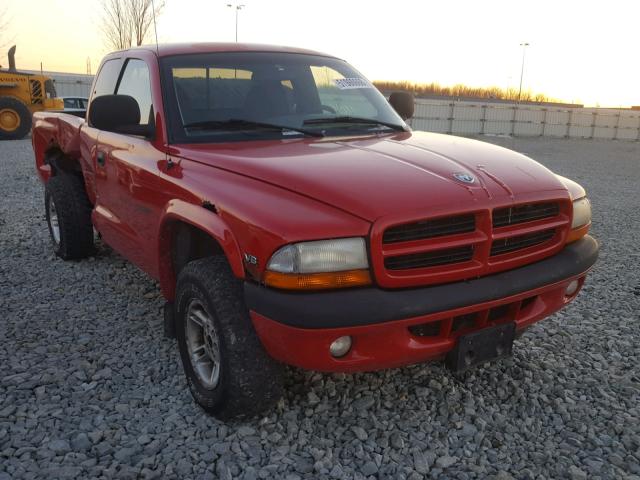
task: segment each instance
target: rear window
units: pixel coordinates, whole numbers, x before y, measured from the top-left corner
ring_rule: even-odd
[[[240,112],[244,104],[251,85],[252,72],[247,70],[217,67],[211,68],[199,68],[180,67],[172,69],[172,74],[175,84],[175,90],[180,109],[181,117],[183,124],[195,122],[209,116],[208,112],[213,111],[219,114],[225,112],[231,114]]]

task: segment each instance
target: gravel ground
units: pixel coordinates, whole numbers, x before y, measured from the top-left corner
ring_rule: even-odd
[[[289,478],[387,478],[391,479],[450,478],[640,478],[640,286],[638,236],[640,229],[640,144],[608,141],[486,138],[531,155],[557,172],[578,180],[588,189],[594,205],[594,233],[602,242],[601,260],[578,299],[568,309],[537,325],[516,343],[515,357],[456,377],[435,363],[370,374],[329,375],[290,370],[286,397],[269,417],[243,424],[224,424],[203,414],[189,396],[174,342],[163,338],[158,285],[105,247],[91,260],[65,263],[52,255],[44,221],[43,191],[34,173],[30,141],[0,142],[0,313],[0,480],[12,478]]]

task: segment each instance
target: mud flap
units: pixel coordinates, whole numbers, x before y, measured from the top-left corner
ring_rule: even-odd
[[[176,332],[175,317],[174,304],[171,302],[165,302],[163,309],[164,325],[164,334],[165,338],[174,339],[176,338]]]

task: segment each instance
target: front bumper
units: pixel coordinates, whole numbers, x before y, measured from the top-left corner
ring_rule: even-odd
[[[458,336],[487,326],[510,321],[515,321],[517,330],[521,330],[559,310],[576,296],[580,289],[570,296],[564,292],[571,281],[578,280],[580,288],[588,272],[597,260],[599,246],[594,238],[588,236],[566,247],[555,256],[512,270],[472,280],[441,285],[401,290],[383,290],[375,287],[327,292],[295,293],[269,289],[252,283],[245,283],[245,297],[256,330],[267,351],[275,358],[283,362],[304,368],[323,371],[360,371],[396,367],[441,357],[453,348]],[[337,337],[351,335],[354,343],[346,357],[336,359],[329,354],[329,346]]]

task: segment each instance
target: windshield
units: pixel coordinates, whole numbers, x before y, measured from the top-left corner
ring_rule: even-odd
[[[376,88],[356,70],[345,62],[331,57],[301,54],[264,52],[226,52],[183,55],[162,58],[165,97],[169,111],[168,117],[171,141],[177,143],[234,141],[270,138],[287,138],[306,135],[317,136],[332,135],[340,136],[367,133],[382,133],[407,129],[406,125]]]

